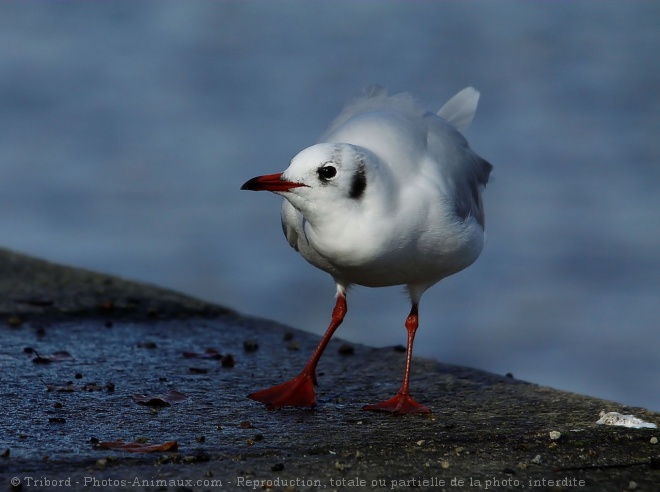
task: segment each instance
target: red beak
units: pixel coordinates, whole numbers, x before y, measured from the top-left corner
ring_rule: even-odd
[[[241,190],[259,191],[286,192],[293,188],[308,186],[304,184],[287,181],[282,179],[282,173],[277,173],[263,176],[258,176],[249,180],[241,186]]]

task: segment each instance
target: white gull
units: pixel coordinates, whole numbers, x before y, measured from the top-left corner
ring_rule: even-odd
[[[413,305],[405,323],[409,335],[403,385],[392,399],[363,408],[397,413],[429,413],[431,409],[418,403],[410,396],[409,383],[414,336],[418,326],[418,305],[423,293],[440,280],[462,270],[474,262],[480,254],[484,240],[484,211],[480,192],[487,182],[492,166],[472,151],[462,133],[470,123],[476,111],[479,94],[474,88],[466,88],[454,96],[436,113],[428,112],[407,93],[389,96],[383,88],[374,87],[349,102],[317,143],[296,155],[285,172],[256,177],[246,182],[241,189],[257,191],[266,190],[283,196],[282,225],[287,240],[309,263],[329,273],[336,283],[336,301],[330,325],[309,362],[298,376],[288,382],[248,395],[272,408],[287,406],[315,407],[316,366],[327,344],[347,313],[346,294],[352,284],[374,287],[405,285]]]

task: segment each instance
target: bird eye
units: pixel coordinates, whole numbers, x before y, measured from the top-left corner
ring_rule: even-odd
[[[320,181],[328,181],[336,176],[337,170],[334,166],[330,165],[324,165],[318,169],[318,173]]]

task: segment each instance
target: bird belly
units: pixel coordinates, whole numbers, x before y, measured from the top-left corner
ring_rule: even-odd
[[[298,241],[298,250],[305,259],[316,267],[329,273],[336,279],[349,283],[372,287],[417,284],[426,284],[431,285],[444,278],[464,269],[475,261],[479,255],[483,246],[483,231],[473,218],[463,223],[454,223],[454,231],[441,234],[429,231],[415,235],[416,239],[412,240],[405,236],[399,237],[388,235],[366,228],[356,231],[337,231],[333,234],[326,233],[317,235],[312,230],[308,230],[304,237]],[[376,236],[383,239],[375,241]]]

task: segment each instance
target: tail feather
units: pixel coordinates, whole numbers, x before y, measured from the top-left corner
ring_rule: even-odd
[[[480,95],[478,91],[472,87],[467,87],[455,95],[448,101],[447,101],[437,113],[437,115],[446,120],[462,132],[468,128],[475,115]]]

